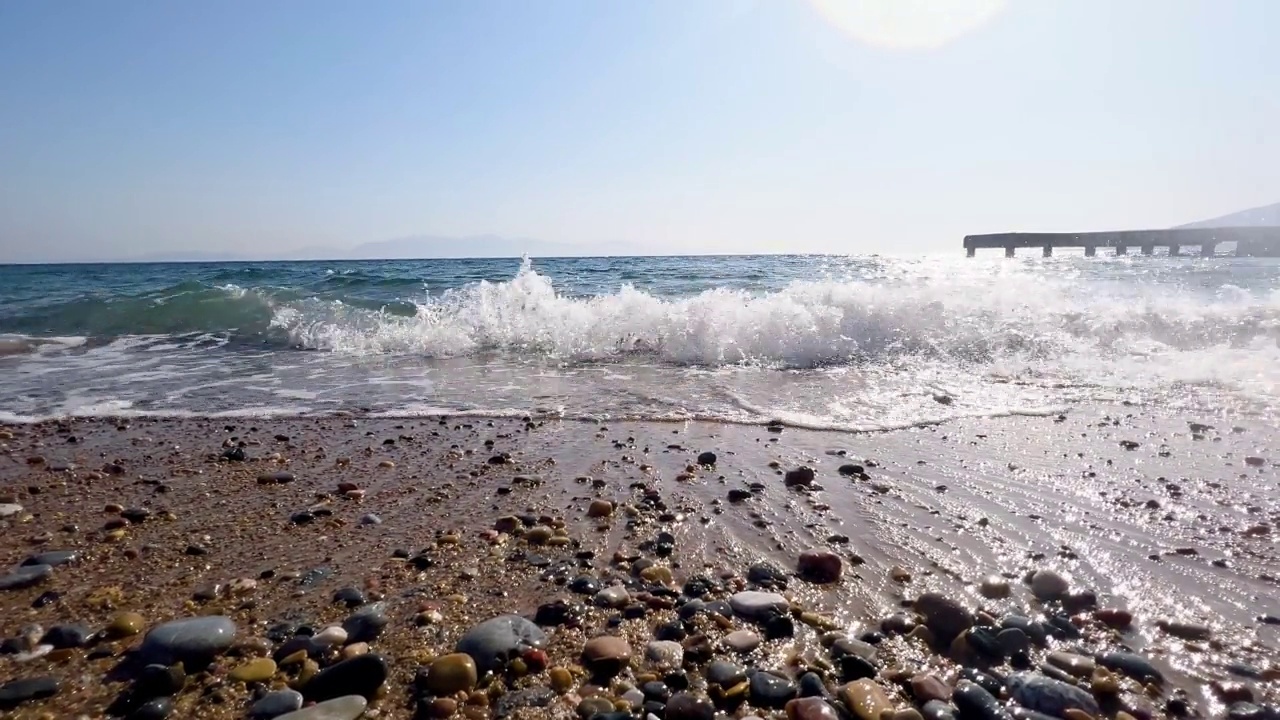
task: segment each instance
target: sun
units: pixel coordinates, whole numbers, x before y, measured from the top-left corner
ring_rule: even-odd
[[[888,49],[926,49],[940,47],[980,27],[998,13],[1006,4],[1008,0],[809,0],[816,10],[833,25],[854,39],[867,44]]]

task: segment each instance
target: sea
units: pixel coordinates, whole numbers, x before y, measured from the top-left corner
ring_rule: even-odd
[[[1058,414],[1089,403],[1153,406],[1201,418],[1255,416],[1274,423],[1280,398],[1280,261],[1263,259],[1142,257],[965,257],[960,253],[925,257],[829,256],[645,257],[0,266],[0,421],[19,422],[69,416],[301,416],[343,413],[382,417],[452,415],[768,424],[848,432],[882,431],[969,418]]]

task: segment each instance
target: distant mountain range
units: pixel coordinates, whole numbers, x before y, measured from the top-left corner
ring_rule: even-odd
[[[1249,227],[1271,227],[1280,226],[1280,202],[1270,205],[1249,209],[1210,219],[1177,226],[1181,228]]]
[[[362,260],[440,258],[516,258],[526,255],[533,257],[572,257],[598,255],[642,255],[651,253],[640,247],[617,243],[587,248],[571,244],[550,242],[526,238],[511,238],[488,234],[460,237],[434,236],[415,236],[365,243],[349,248],[341,248],[313,246],[291,251],[250,256],[238,254],[186,252],[157,253],[130,259],[139,262],[207,262],[305,260]]]

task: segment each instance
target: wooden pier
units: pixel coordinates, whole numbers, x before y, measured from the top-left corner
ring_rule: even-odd
[[[1217,253],[1219,245],[1234,243],[1234,254],[1238,256],[1263,257],[1280,257],[1280,227],[1227,227],[1223,228],[1192,228],[1075,233],[1006,233],[965,236],[964,247],[969,257],[973,257],[978,249],[1004,249],[1006,257],[1013,257],[1019,248],[1041,248],[1044,257],[1052,256],[1054,248],[1083,248],[1085,256],[1096,256],[1098,248],[1114,248],[1115,255],[1128,255],[1130,248],[1138,248],[1143,255],[1154,255],[1156,247],[1167,248],[1169,256],[1177,257],[1193,249],[1202,257],[1212,257]]]

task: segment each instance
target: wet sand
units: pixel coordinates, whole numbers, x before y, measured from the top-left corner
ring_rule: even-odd
[[[652,555],[652,538],[665,530],[676,537],[669,562],[677,589],[689,577],[741,575],[762,558],[793,571],[799,553],[821,548],[845,559],[844,578],[834,586],[792,582],[787,595],[852,635],[874,627],[925,592],[935,591],[996,612],[1001,603],[1035,604],[1021,579],[1031,570],[1053,568],[1097,595],[1097,607],[1131,611],[1133,628],[1115,633],[1090,620],[1090,607],[1075,613],[1092,649],[1130,648],[1152,659],[1171,680],[1148,701],[1158,717],[1171,693],[1185,690],[1193,710],[1219,716],[1240,683],[1260,702],[1280,701],[1280,526],[1276,430],[1244,420],[1175,417],[1127,407],[1092,407],[1062,417],[979,419],[881,434],[854,435],[714,424],[606,423],[469,418],[370,419],[354,417],[210,420],[84,420],[0,428],[0,500],[23,508],[1,522],[0,563],[13,567],[35,552],[73,549],[80,556],[35,587],[0,592],[0,637],[15,638],[27,627],[77,622],[97,631],[122,610],[139,612],[150,626],[190,615],[227,614],[239,625],[237,645],[176,697],[174,717],[244,717],[253,688],[227,680],[227,670],[265,649],[261,638],[281,622],[325,627],[351,612],[331,598],[348,586],[386,602],[391,624],[370,646],[389,660],[392,672],[374,712],[389,719],[414,716],[410,688],[419,665],[450,650],[467,627],[500,613],[529,613],[567,591],[527,556],[574,564],[606,581],[628,577],[629,559]],[[16,717],[98,717],[129,684],[116,670],[137,637],[21,660],[0,656],[0,683],[35,675],[53,675],[62,685],[55,698],[21,704]],[[570,539],[560,547],[540,547],[491,531],[499,517],[535,515]],[[583,639],[604,630],[610,613],[595,610],[581,628],[553,630],[551,662],[572,664]],[[797,632],[795,638],[767,643],[756,665],[781,668],[820,651],[816,633]],[[887,667],[948,669],[948,662],[903,643],[886,648]],[[978,583],[992,573],[1010,578],[1012,601],[983,599]],[[804,465],[816,471],[813,487],[787,487],[782,473]],[[626,630],[640,636],[670,614],[655,602],[655,612]],[[595,498],[618,504],[612,518],[587,517]],[[1177,622],[1207,626],[1205,639],[1178,638]],[[121,510],[149,510],[141,522],[121,518]],[[705,450],[717,454],[714,468],[695,464]],[[293,475],[286,483],[264,481],[278,471]],[[730,501],[732,490],[748,490],[751,498]],[[243,462],[222,457],[242,446]],[[405,557],[431,559],[423,570]]]

